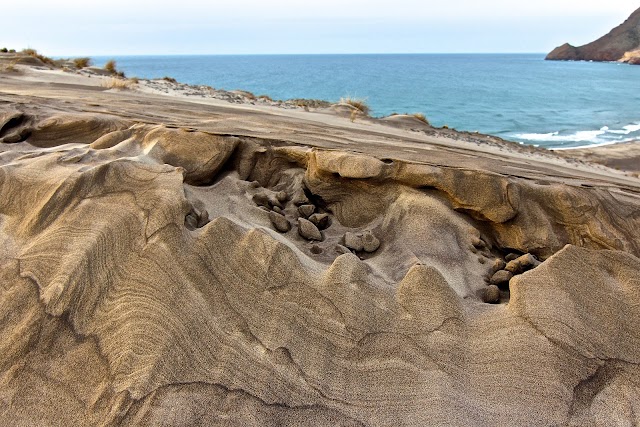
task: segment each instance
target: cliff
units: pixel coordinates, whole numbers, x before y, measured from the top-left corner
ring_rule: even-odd
[[[556,48],[546,56],[546,60],[582,60],[605,61],[617,61],[626,62],[632,64],[640,64],[640,9],[637,9],[624,23],[614,29],[606,35],[588,44],[578,47],[566,43]]]

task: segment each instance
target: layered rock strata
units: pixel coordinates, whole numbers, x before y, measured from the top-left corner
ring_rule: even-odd
[[[488,171],[386,158],[344,150],[332,150],[244,135],[222,134],[131,121],[107,114],[97,117],[75,114],[36,115],[5,107],[0,122],[0,226],[0,425],[340,425],[344,426],[431,425],[603,425],[609,420],[637,422],[640,405],[640,258],[640,199],[637,192],[606,185],[569,185],[556,180],[540,181]],[[491,280],[498,270],[513,275],[498,285]]]

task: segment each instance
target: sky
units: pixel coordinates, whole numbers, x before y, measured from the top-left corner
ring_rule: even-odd
[[[164,0],[84,0],[24,0],[7,2],[1,6],[3,18],[0,28],[0,47],[20,49],[30,47],[50,56],[66,56],[206,54],[377,53],[544,53],[565,42],[580,45],[596,39],[624,21],[639,5],[637,0],[538,0],[534,2],[521,2],[514,0],[434,0],[326,0],[314,1],[292,0],[185,0],[171,2]]]

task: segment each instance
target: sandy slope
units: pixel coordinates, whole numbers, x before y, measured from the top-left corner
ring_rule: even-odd
[[[91,79],[57,72],[25,70],[23,74],[0,74],[0,328],[0,425],[369,425],[373,426],[476,425],[630,425],[640,422],[640,280],[640,179],[622,172],[484,138],[448,133],[450,139],[414,126],[394,126],[327,113],[230,104],[218,100],[107,90]],[[487,304],[487,282],[499,263],[510,253],[535,255],[542,263],[502,284],[495,304]],[[301,237],[303,204],[328,217],[319,241]],[[373,234],[380,247],[351,251],[344,247],[346,232]],[[278,233],[270,220],[281,211],[291,230]]]

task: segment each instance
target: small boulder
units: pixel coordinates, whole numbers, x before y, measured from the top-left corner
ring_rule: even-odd
[[[514,275],[510,272],[505,270],[501,270],[493,274],[489,281],[491,285],[495,285],[499,287],[503,287],[508,286],[509,281],[513,276]]]
[[[528,253],[508,262],[504,269],[514,274],[520,274],[533,268],[537,267],[541,263],[532,255]]]
[[[482,298],[485,303],[489,303],[494,304],[499,302],[500,300],[500,289],[495,285],[490,285],[484,289],[483,292]]]
[[[375,237],[371,231],[367,231],[363,233],[362,238],[363,247],[364,251],[369,253],[374,252],[379,248],[380,244],[380,240],[376,237]]]
[[[272,224],[276,230],[282,233],[286,233],[291,229],[291,225],[289,221],[281,214],[274,211],[270,211],[268,215],[270,220]]]
[[[192,231],[198,228],[198,220],[197,215],[195,212],[191,211],[185,217],[185,224],[186,228]]]
[[[281,203],[285,203],[287,201],[288,197],[287,193],[284,191],[278,191],[275,196],[277,200]]]
[[[352,250],[357,251],[362,251],[364,248],[364,243],[361,235],[351,232],[346,232],[344,236],[344,246]]]
[[[282,214],[282,209],[279,207],[278,206],[274,206],[272,210],[277,213],[280,214]]]
[[[196,216],[198,216],[197,227],[200,228],[209,223],[209,215],[207,210],[203,210]]]
[[[497,271],[502,270],[506,267],[506,262],[500,258],[496,258],[493,263],[491,267],[490,274],[492,275],[496,273]]]
[[[325,229],[330,225],[329,223],[330,219],[328,214],[324,213],[314,213],[307,218],[313,223],[321,230]]]
[[[509,262],[518,258],[521,255],[519,255],[515,253],[510,253],[505,257],[505,261],[508,262]]]
[[[263,206],[269,208],[270,208],[269,197],[264,193],[260,192],[255,194],[252,199],[255,204],[259,206]]]
[[[305,204],[298,207],[299,214],[305,219],[310,217],[315,211],[315,206],[311,204]]]
[[[319,229],[310,221],[304,218],[298,218],[298,231],[300,235],[304,238],[308,240],[313,240],[322,241],[322,235]]]
[[[473,238],[472,241],[472,246],[473,246],[478,249],[486,247],[485,246],[485,242],[482,240],[478,238]]]

